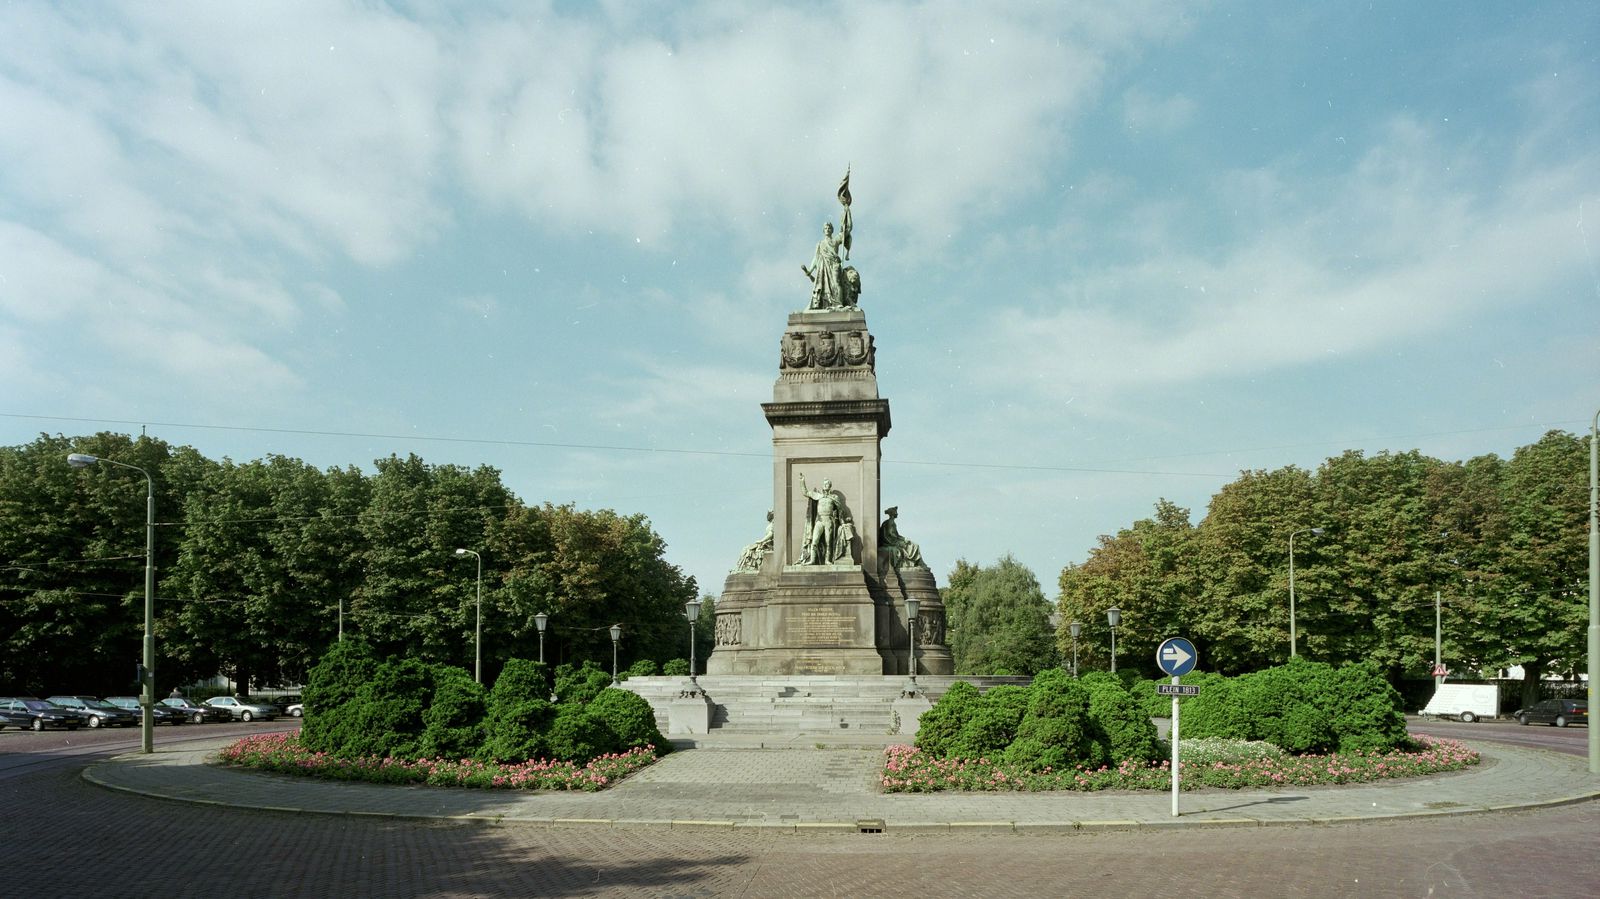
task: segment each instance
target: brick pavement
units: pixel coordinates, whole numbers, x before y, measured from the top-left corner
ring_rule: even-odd
[[[526,793],[325,782],[223,768],[205,762],[226,740],[122,757],[92,765],[84,775],[100,785],[153,797],[267,810],[524,823],[581,828],[686,829],[750,829],[777,832],[855,832],[859,822],[881,820],[889,832],[1077,831],[1098,829],[1245,826],[1424,817],[1554,805],[1600,797],[1600,782],[1588,775],[1583,758],[1500,744],[1476,744],[1486,760],[1478,767],[1450,775],[1349,786],[1183,793],[1179,818],[1172,818],[1169,793],[1093,793],[881,794],[875,786],[882,750],[857,748],[694,749],[674,753],[620,785],[600,793]]]
[[[1378,820],[1339,826],[1204,827],[1009,834],[947,833],[822,834],[800,839],[774,830],[564,827],[475,821],[281,813],[159,800],[94,787],[69,770],[0,782],[0,843],[12,850],[0,894],[36,897],[191,897],[744,896],[1080,896],[1084,897],[1153,895],[1414,897],[1456,895],[1554,897],[1587,896],[1600,871],[1592,841],[1600,829],[1600,803],[1588,802],[1527,812]]]

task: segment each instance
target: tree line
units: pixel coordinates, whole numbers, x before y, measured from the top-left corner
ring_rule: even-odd
[[[102,464],[78,471],[65,464],[67,453],[85,453],[143,468],[154,481],[157,514],[156,667],[159,692],[223,673],[242,684],[298,683],[343,631],[360,636],[380,655],[473,667],[477,602],[477,561],[456,548],[480,552],[483,560],[483,665],[488,684],[506,658],[539,658],[538,612],[549,615],[544,653],[551,663],[610,660],[612,624],[622,624],[621,664],[687,656],[686,602],[697,594],[696,582],[664,559],[665,543],[643,515],[523,502],[503,485],[495,468],[429,464],[415,455],[378,459],[371,475],[353,466],[322,469],[283,455],[239,463],[146,437],[101,433],[86,437],[42,436],[28,445],[0,448],[0,628],[9,649],[0,659],[0,692],[130,692],[142,637],[146,483],[138,473]]]
[[[1150,517],[1101,539],[1082,565],[1068,565],[1060,574],[1058,649],[1070,653],[1069,622],[1085,623],[1078,651],[1087,664],[1104,665],[1108,654],[1106,610],[1119,607],[1118,656],[1148,670],[1161,640],[1182,635],[1196,642],[1206,669],[1234,675],[1283,663],[1290,653],[1289,538],[1294,534],[1295,620],[1299,655],[1326,663],[1373,661],[1392,680],[1429,677],[1434,655],[1435,594],[1439,599],[1444,662],[1456,677],[1522,664],[1527,678],[1525,698],[1545,673],[1571,675],[1585,659],[1588,478],[1587,441],[1553,430],[1505,460],[1493,454],[1450,463],[1414,451],[1367,456],[1355,450],[1328,459],[1313,472],[1293,466],[1244,472],[1214,496],[1202,521],[1191,524],[1189,511],[1161,499]]]
[[[1372,661],[1393,682],[1430,677],[1434,653],[1435,594],[1438,598],[1444,662],[1455,677],[1523,665],[1531,688],[1545,673],[1571,675],[1585,659],[1588,476],[1585,440],[1554,430],[1505,459],[1492,454],[1450,463],[1413,451],[1372,455],[1353,450],[1328,459],[1313,472],[1295,466],[1243,472],[1213,496],[1203,520],[1193,523],[1189,510],[1159,499],[1152,515],[1099,540],[1084,562],[1061,570],[1054,610],[1031,571],[1008,555],[990,567],[958,561],[944,590],[950,643],[958,674],[1029,674],[1058,665],[1070,666],[1074,643],[1069,624],[1080,622],[1077,654],[1083,671],[1109,667],[1110,643],[1107,609],[1121,609],[1117,638],[1119,669],[1155,673],[1154,650],[1167,637],[1184,636],[1197,643],[1205,670],[1236,675],[1282,664],[1290,657],[1289,538],[1294,535],[1296,648],[1300,656],[1331,664]],[[1054,611],[1059,616],[1053,638],[1045,621]]]

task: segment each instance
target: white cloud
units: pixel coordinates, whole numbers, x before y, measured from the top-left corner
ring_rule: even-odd
[[[1089,398],[1087,406],[1107,412],[1130,390],[1221,378],[1235,378],[1317,364],[1339,355],[1368,353],[1445,328],[1489,310],[1519,303],[1582,271],[1586,256],[1574,228],[1581,206],[1600,203],[1600,159],[1585,154],[1556,167],[1509,173],[1491,189],[1469,188],[1458,175],[1470,163],[1440,149],[1425,129],[1410,120],[1395,120],[1381,142],[1344,175],[1321,181],[1303,177],[1295,192],[1276,188],[1289,180],[1272,171],[1231,173],[1219,179],[1219,203],[1236,199],[1254,230],[1213,256],[1181,245],[1169,217],[1152,216],[1132,232],[1148,230],[1147,246],[1165,248],[1142,262],[1106,267],[1067,287],[1073,300],[1052,311],[999,310],[982,342],[984,356],[1006,362],[982,370],[987,382],[1024,384],[1052,397],[1066,392]],[[1212,236],[1190,230],[1191,242]]]
[[[1192,99],[1181,94],[1163,97],[1157,97],[1138,89],[1127,91],[1123,98],[1123,118],[1126,128],[1136,132],[1146,132],[1163,137],[1184,128],[1193,120],[1198,108]]]

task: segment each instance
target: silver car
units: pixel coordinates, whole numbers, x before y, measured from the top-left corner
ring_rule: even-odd
[[[277,709],[272,705],[226,696],[219,696],[205,700],[202,705],[225,712],[231,716],[233,720],[248,722],[256,719],[267,721],[275,720],[278,714]]]

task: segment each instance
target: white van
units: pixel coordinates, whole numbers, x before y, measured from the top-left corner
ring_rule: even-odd
[[[1494,718],[1499,716],[1499,689],[1497,685],[1465,684],[1443,684],[1438,686],[1433,696],[1419,714],[1424,717],[1451,718],[1470,723],[1482,718]]]

